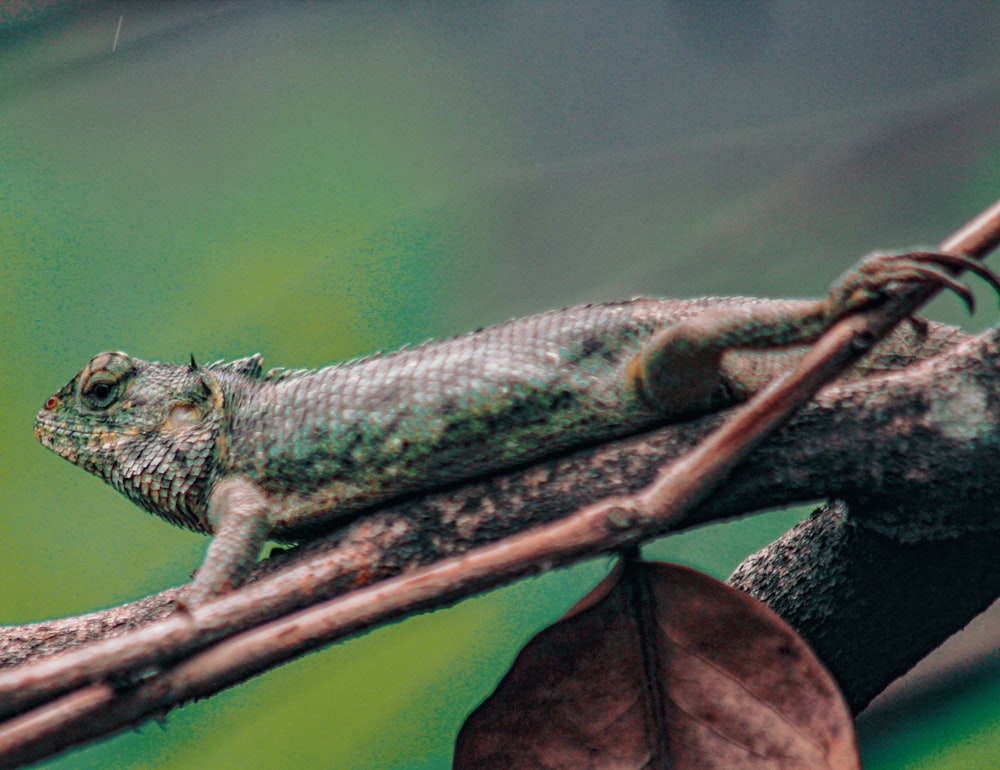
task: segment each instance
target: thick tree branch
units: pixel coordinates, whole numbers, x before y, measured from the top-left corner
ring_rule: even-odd
[[[897,519],[905,532],[986,529],[993,527],[991,494],[997,470],[992,413],[996,414],[996,331],[989,331],[947,355],[901,374],[863,380],[829,389],[738,469],[724,489],[718,491],[679,526],[686,527],[771,507],[835,496],[870,501],[866,511],[880,511],[873,523],[890,528]],[[598,447],[540,465],[401,504],[362,518],[342,532],[266,561],[254,576],[275,575],[266,589],[258,584],[244,602],[255,610],[250,621],[315,600],[314,584],[329,578],[326,595],[444,558],[560,517],[601,497],[633,491],[648,483],[660,465],[688,450],[724,418],[717,415],[694,422],[667,427],[633,439]],[[68,619],[0,629],[0,649],[6,666],[110,636],[163,617],[177,592],[173,588],[139,602]],[[232,604],[221,605],[210,629],[228,627],[246,612],[234,596]],[[307,561],[321,553],[327,566],[322,574]],[[951,413],[962,402],[979,405],[965,414]],[[897,511],[890,502],[906,499],[906,508]]]
[[[1000,597],[1000,530],[931,541],[904,543],[866,527],[847,516],[844,504],[825,506],[773,544],[745,560],[728,581],[769,605],[805,637],[839,682],[854,712],[859,712],[888,685]]]
[[[923,528],[946,529],[954,516],[956,528],[992,528],[990,491],[996,460],[992,455],[996,331],[988,332],[935,361],[894,374],[830,388],[735,471],[729,483],[693,512],[680,528],[767,508],[835,496],[885,500],[918,498],[930,500],[929,511],[907,508],[905,515],[892,514],[892,505],[879,509],[882,526],[891,526],[890,514],[902,520],[903,531],[916,531],[917,512]],[[598,447],[525,469],[407,502],[364,517],[339,533],[269,559],[258,569],[255,578],[284,571],[287,577],[246,599],[255,620],[316,600],[315,584],[331,579],[320,597],[456,554],[562,516],[600,498],[637,490],[649,482],[662,464],[687,451],[722,421],[724,415],[714,415],[697,421],[666,427],[636,438]],[[128,631],[166,615],[177,591],[173,588],[138,602],[69,619],[0,629],[0,665],[9,666]],[[210,627],[230,626],[244,613],[226,604]],[[321,575],[307,560],[322,552],[327,566]],[[978,405],[964,414],[951,413],[962,402]],[[964,506],[970,493],[979,507]],[[977,439],[967,447],[965,433]]]
[[[848,366],[865,348],[935,292],[921,287],[894,299],[882,308],[842,320],[792,370],[746,407],[734,411],[721,427],[678,462],[655,474],[653,484],[632,496],[593,503],[557,523],[442,561],[416,574],[399,577],[249,631],[163,670],[165,665],[234,630],[256,624],[336,589],[346,576],[363,583],[394,568],[372,556],[373,537],[379,530],[398,546],[413,540],[412,520],[367,518],[355,526],[376,525],[352,552],[310,560],[226,598],[176,615],[121,641],[89,647],[65,659],[39,663],[0,677],[1,706],[10,713],[75,686],[82,689],[0,728],[0,756],[19,763],[46,755],[38,752],[110,732],[188,699],[209,694],[309,649],[371,625],[428,606],[437,606],[534,570],[562,564],[726,514],[714,512],[708,494],[730,470],[829,379]],[[977,410],[995,405],[996,335],[981,336],[977,361],[988,364],[987,382],[975,366],[953,378],[945,400],[905,389],[881,403],[862,392],[844,392],[849,404],[853,398],[866,413],[877,414],[875,430],[890,425],[894,436],[917,434],[996,454],[994,421],[980,419]],[[968,497],[957,516],[940,498],[901,519],[891,507],[872,505],[883,496],[890,503],[896,496],[880,471],[855,486],[843,478],[840,486],[863,503],[865,526],[920,540],[981,530],[993,533],[995,516],[967,517]],[[996,204],[971,225],[948,240],[943,248],[981,255],[1000,239],[1000,204]],[[480,504],[475,512],[466,508],[431,518],[447,528],[460,524],[466,531],[449,533],[476,538],[495,517]],[[107,679],[127,689],[116,693],[107,685],[86,686],[88,679]],[[886,380],[877,397],[884,399],[896,384]],[[700,519],[695,507],[705,500],[708,517]],[[953,361],[941,373],[945,379],[956,371]],[[256,593],[271,601],[248,605]],[[154,664],[160,670],[149,679],[142,678]],[[915,398],[925,410],[908,408]],[[635,484],[635,475],[628,475],[625,487]],[[852,701],[867,697],[858,691]]]
[[[866,537],[893,544],[887,536],[871,532],[869,524],[884,529],[898,526],[900,516],[916,523],[916,538],[992,529],[997,505],[990,497],[1000,466],[996,461],[998,436],[993,415],[997,413],[1000,332],[994,330],[975,338],[949,354],[907,371],[906,375],[862,380],[825,391],[808,409],[755,453],[753,459],[684,523],[689,525],[791,501],[842,493],[864,505],[866,526],[851,524]],[[299,564],[230,597],[195,625],[181,615],[146,630],[168,629],[150,640],[152,653],[179,632],[190,633],[187,643],[174,649],[173,656],[200,645],[204,638],[221,635],[259,600],[272,606],[289,591],[301,595],[323,569],[340,576],[333,582],[350,583],[365,577],[365,570],[394,554],[398,571],[441,558],[440,554],[498,538],[531,522],[559,515],[549,507],[567,499],[580,502],[580,481],[589,480],[591,496],[633,487],[646,481],[667,456],[681,452],[720,418],[714,417],[695,425],[675,426],[620,445],[596,448],[543,466],[396,507],[360,521],[316,564],[309,564],[310,554],[296,554]],[[891,661],[882,654],[855,654],[873,662],[876,671],[854,678],[839,671],[850,701],[858,707],[910,663],[968,620],[969,610],[941,614],[935,632],[910,649],[906,661]],[[156,697],[203,694],[177,682],[190,682],[190,669],[232,651],[221,651],[183,664],[151,691]],[[859,609],[846,600],[817,629],[840,626]],[[815,611],[810,593],[792,590],[788,594],[801,615],[810,618]],[[955,413],[939,410],[954,403],[975,403],[983,408],[967,412],[960,424]],[[134,710],[141,695],[147,707],[165,705],[141,690],[126,699]],[[889,511],[870,502],[899,499],[908,503]],[[946,597],[961,589],[950,583],[942,589],[944,607],[958,605]],[[137,605],[133,621],[160,605],[151,602]],[[333,638],[360,627],[354,620],[326,637]],[[809,558],[840,553],[822,544]],[[505,500],[518,520],[496,514]],[[134,654],[136,637],[114,655]],[[775,606],[797,624],[796,615],[775,600]],[[103,718],[134,714],[114,707]],[[803,558],[800,569],[807,574],[809,559]],[[806,632],[823,656],[825,648]],[[967,506],[969,499],[983,503],[981,508]],[[872,622],[866,613],[854,624]],[[883,613],[875,605],[866,612]]]

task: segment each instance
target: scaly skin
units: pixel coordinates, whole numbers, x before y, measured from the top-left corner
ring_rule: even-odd
[[[764,300],[740,298],[681,300],[639,299],[558,310],[393,352],[313,370],[261,370],[261,356],[201,366],[142,361],[119,352],[101,353],[48,401],[35,420],[35,432],[45,446],[102,478],[144,508],[173,523],[216,536],[186,601],[194,605],[238,585],[267,538],[294,542],[343,517],[390,500],[717,409],[748,398],[793,364],[803,349],[835,320],[884,296],[891,288],[929,279],[950,285],[948,278],[926,263],[951,264],[947,259],[909,258],[873,256],[843,277],[824,300]],[[870,354],[851,376],[896,369],[931,356],[964,337],[954,326],[904,324]]]

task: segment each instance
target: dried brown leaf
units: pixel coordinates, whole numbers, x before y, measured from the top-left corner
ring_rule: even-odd
[[[698,770],[760,768],[847,770],[860,767],[851,716],[832,678],[793,629],[755,599],[708,576],[682,565],[633,561],[618,567],[559,622],[530,640],[496,690],[468,719],[458,737],[454,765],[459,770],[558,768],[666,768]]]

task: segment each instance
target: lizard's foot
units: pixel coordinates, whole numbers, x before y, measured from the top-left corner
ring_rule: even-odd
[[[1000,294],[1000,276],[978,261],[962,255],[943,252],[914,251],[913,252],[886,254],[876,253],[868,256],[844,275],[832,286],[828,299],[829,305],[841,316],[861,309],[921,283],[935,283],[956,293],[968,307],[970,313],[974,312],[975,305],[972,291],[944,269],[966,269],[980,276]]]

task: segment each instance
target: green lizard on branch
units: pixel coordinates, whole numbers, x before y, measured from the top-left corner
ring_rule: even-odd
[[[268,538],[295,542],[384,502],[525,464],[563,452],[723,408],[749,398],[792,365],[805,346],[841,318],[923,281],[938,283],[958,293],[971,306],[971,292],[942,269],[971,269],[1000,291],[1000,277],[970,258],[944,253],[912,252],[868,257],[834,283],[826,298],[818,300],[705,299],[687,300],[642,299],[569,308],[515,320],[448,339],[313,370],[262,370],[260,355],[202,366],[147,362],[120,352],[100,353],[48,401],[35,419],[35,433],[45,446],[100,477],[147,510],[170,522],[215,536],[185,601],[195,605],[238,586]],[[956,328],[915,319],[909,335],[898,329],[853,370],[854,377],[898,368],[933,355],[963,337]]]

